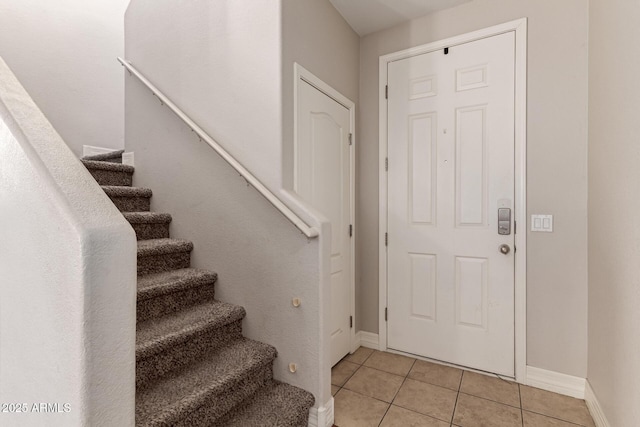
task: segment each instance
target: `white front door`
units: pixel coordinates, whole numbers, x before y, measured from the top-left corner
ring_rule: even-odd
[[[502,34],[388,63],[388,303],[387,344],[389,348],[507,376],[514,377],[514,131],[515,33]],[[498,213],[501,208],[503,217],[504,234],[499,234]]]
[[[335,364],[350,351],[352,321],[351,316],[351,282],[352,278],[351,265],[351,185],[350,110],[303,80],[299,78],[297,94],[297,129],[295,190],[300,196],[328,218],[331,224],[331,366]]]

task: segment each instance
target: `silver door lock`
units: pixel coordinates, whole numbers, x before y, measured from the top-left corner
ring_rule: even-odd
[[[511,208],[498,208],[498,235],[511,235]]]

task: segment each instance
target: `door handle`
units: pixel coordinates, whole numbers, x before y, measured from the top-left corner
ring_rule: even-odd
[[[510,246],[506,244],[501,244],[503,245],[500,245],[499,249],[502,254],[507,255],[510,251]]]

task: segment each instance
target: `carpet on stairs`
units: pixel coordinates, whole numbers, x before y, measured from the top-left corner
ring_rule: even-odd
[[[242,334],[242,320],[246,315],[245,308],[215,300],[216,273],[191,267],[192,241],[170,237],[171,214],[151,212],[152,189],[133,187],[134,167],[122,164],[122,151],[82,158],[82,162],[135,231],[138,242],[137,320],[136,333],[136,426],[159,426],[302,427],[308,424],[309,410],[314,404],[314,397],[309,392],[273,379],[273,363],[278,351],[270,345],[245,338]]]

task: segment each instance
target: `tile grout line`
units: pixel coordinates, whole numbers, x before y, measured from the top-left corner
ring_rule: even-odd
[[[586,427],[585,425],[577,423],[550,415],[543,413],[530,410],[525,411],[531,413],[547,418],[553,419],[565,423],[577,426],[578,427]]]
[[[378,424],[379,427],[382,422],[383,422],[392,405],[400,390],[402,388],[406,381],[411,370],[415,364],[416,360],[415,358],[409,369],[405,375],[402,382],[400,386],[389,403],[389,405],[383,416]]]
[[[453,421],[454,421],[457,404],[460,393],[461,387],[462,382],[464,377],[465,371],[462,371],[462,375],[461,375],[456,396],[456,400],[454,404],[453,411],[451,417],[450,425],[453,425]]]
[[[524,427],[524,412],[522,406],[522,397],[521,388],[519,383],[517,383],[518,387],[519,398],[520,402],[521,418],[522,427]]]
[[[521,405],[517,407],[500,401],[495,400],[469,393],[470,392],[462,392],[460,389],[459,393],[464,394],[471,397],[494,403],[500,405],[505,406],[516,409],[521,409]]]
[[[400,377],[404,377],[401,375],[397,374],[380,369],[374,367],[363,365],[360,366],[363,367],[388,374],[393,375]]]
[[[461,375],[457,390],[453,390],[444,386],[430,382],[411,378],[409,376],[415,364],[419,359],[414,359],[408,371],[404,376],[402,384],[392,399],[391,403],[385,401],[381,399],[358,392],[345,387],[348,381],[363,367],[379,372],[400,377],[403,376],[373,367],[364,365],[364,364],[375,352],[374,350],[365,360],[362,364],[355,362],[348,361],[359,366],[344,383],[339,389],[345,389],[362,396],[371,398],[381,402],[392,405],[400,389],[405,384],[407,379],[411,379],[415,381],[437,387],[445,390],[456,391],[456,401],[454,405],[454,411],[452,415],[452,421],[455,414],[455,409],[460,393],[462,393],[472,397],[505,406],[517,409],[521,409],[521,416],[522,418],[521,396],[519,391],[520,406],[516,407],[503,402],[472,394],[463,392],[461,390],[461,385],[463,380],[464,374],[471,371],[461,369]],[[502,379],[496,376],[486,375],[493,378]],[[396,405],[404,409],[408,409],[402,406]],[[561,419],[555,418],[561,421],[566,421]],[[516,383],[519,389],[520,384]],[[549,416],[544,414],[540,414],[538,415]],[[390,408],[386,408],[388,413]]]
[[[349,362],[360,366],[352,373],[350,377],[347,379],[343,385],[344,386],[338,386],[334,384],[330,384],[340,388],[339,389],[338,391],[340,391],[342,389],[344,389],[352,393],[358,394],[358,395],[376,400],[380,402],[385,403],[391,405],[391,403],[385,401],[375,397],[366,395],[359,392],[345,387],[346,384],[360,368],[365,367],[369,369],[375,370],[379,372],[388,373],[386,374],[394,375],[399,377],[403,377],[402,376],[395,374],[390,373],[379,369],[367,366],[363,365],[365,364],[361,364],[354,362]],[[405,378],[403,380],[403,384],[407,377],[405,375]],[[339,362],[337,363],[341,363],[344,359],[344,358]],[[395,395],[394,398],[392,401],[395,400]],[[414,361],[413,363],[415,363],[415,359]],[[370,354],[369,358],[371,356]],[[413,364],[412,365],[413,368]]]
[[[344,386],[363,365],[359,365],[359,367],[352,373],[346,378],[342,385],[339,385],[331,383],[331,385],[333,385],[339,387],[340,389],[344,388]],[[337,363],[342,363],[342,360],[339,362]],[[337,392],[336,393],[337,395]]]
[[[414,358],[406,374],[403,376],[374,367],[368,366],[364,364],[378,351],[374,350],[360,363],[349,360],[343,359],[355,365],[358,365],[357,369],[351,374],[347,378],[342,386],[333,385],[337,387],[336,396],[343,388],[361,396],[373,399],[389,405],[377,426],[381,425],[402,388],[408,379],[413,379],[408,377],[419,359]],[[403,380],[390,402],[389,402],[351,390],[345,387],[346,383],[363,367],[366,367],[372,370],[403,378]],[[462,392],[461,387],[464,379],[464,375],[468,372],[474,372],[458,368],[453,369],[460,369],[462,372],[456,393],[456,399],[454,405],[450,423],[450,427],[455,427],[454,420],[458,402],[461,393],[480,399],[513,408],[517,408],[516,407],[499,401],[476,395]],[[528,412],[552,419],[568,423],[577,427],[585,427],[584,425],[563,419],[558,417],[535,411],[527,410]],[[519,407],[521,414],[521,425],[524,427],[524,414],[522,390],[522,384],[515,382],[517,384],[519,397]],[[448,390],[452,389],[427,381],[415,379],[415,381]],[[483,374],[504,381],[507,381],[497,375]],[[413,412],[416,412],[402,406],[394,405]],[[419,412],[415,413],[425,415]]]

